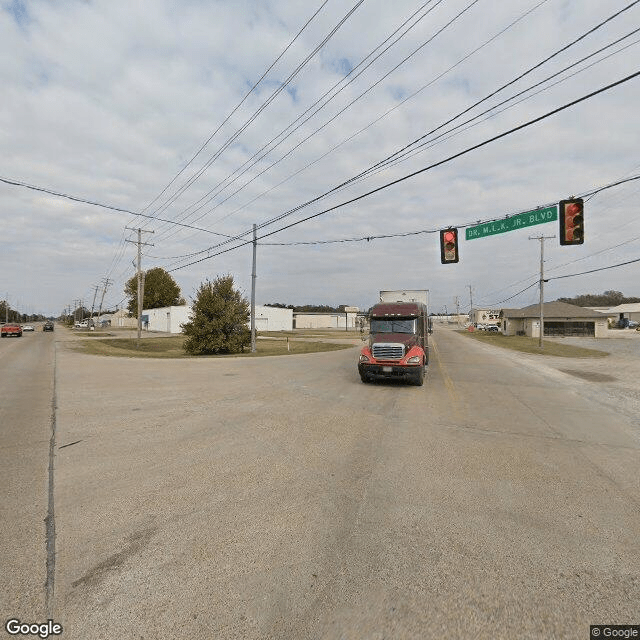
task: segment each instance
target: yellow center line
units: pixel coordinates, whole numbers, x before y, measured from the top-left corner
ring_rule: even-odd
[[[441,360],[435,340],[432,339],[430,345],[433,349],[438,366],[443,378],[446,389],[452,402],[456,418],[461,419],[462,415],[460,409],[460,403],[458,394],[457,394],[455,386],[444,366]]]

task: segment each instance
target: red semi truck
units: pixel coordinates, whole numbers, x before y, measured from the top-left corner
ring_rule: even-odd
[[[429,360],[428,336],[431,331],[431,325],[428,313],[428,290],[380,291],[380,302],[372,307],[369,318],[370,324],[370,334],[368,344],[362,348],[359,359],[358,368],[361,379],[365,383],[377,378],[404,379],[420,386],[424,383],[425,368]]]

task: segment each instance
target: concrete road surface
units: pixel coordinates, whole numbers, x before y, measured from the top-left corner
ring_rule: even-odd
[[[640,624],[640,430],[629,415],[589,397],[597,385],[536,361],[482,345],[448,330],[436,330],[425,387],[361,383],[356,370],[357,349],[292,357],[167,360],[101,358],[73,352],[65,332],[57,332],[57,397],[54,487],[56,546],[52,617],[64,627],[63,638],[263,639],[542,638],[589,638],[589,624]],[[43,562],[44,537],[39,536],[40,557],[23,557],[24,567]],[[45,429],[38,475],[46,475],[47,442]],[[591,361],[571,360],[568,369],[588,368]]]

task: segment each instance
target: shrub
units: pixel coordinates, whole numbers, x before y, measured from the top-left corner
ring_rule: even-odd
[[[183,346],[187,353],[194,355],[220,354],[244,352],[244,348],[251,344],[251,334],[247,324],[249,313],[249,304],[233,286],[233,279],[231,275],[217,277],[213,282],[207,280],[201,285],[195,297],[190,321],[181,326],[187,338]]]

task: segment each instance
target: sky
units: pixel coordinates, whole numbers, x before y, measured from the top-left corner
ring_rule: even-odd
[[[106,281],[103,308],[126,307],[124,284],[135,272],[137,230],[142,229],[142,269],[161,267],[170,272],[190,302],[203,282],[229,273],[248,300],[252,292],[252,225],[257,225],[256,303],[372,306],[383,289],[429,289],[432,312],[468,311],[469,307],[522,308],[539,300],[540,235],[544,240],[545,300],[613,290],[640,297],[640,262],[609,268],[640,258],[640,220],[637,214],[640,169],[639,132],[640,77],[632,78],[555,113],[550,113],[640,70],[640,4],[627,0],[419,0],[319,0],[303,2],[296,0],[139,0],[135,2],[72,0],[0,0],[0,224],[0,296],[23,313],[57,315],[80,299],[90,309],[97,289],[97,308]],[[560,246],[558,221],[466,241],[466,227],[557,204],[561,199],[585,195],[585,240],[582,246]],[[459,263],[440,263],[439,229],[459,228]]]

